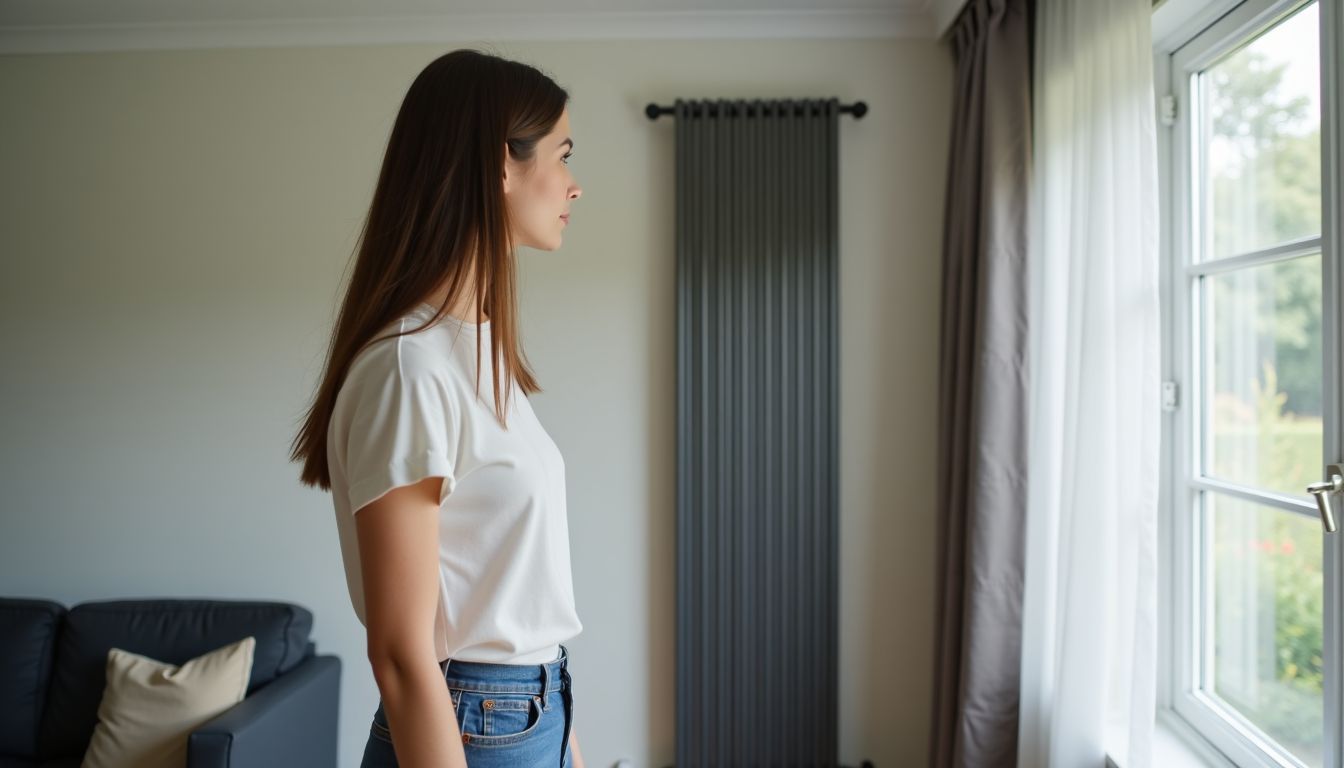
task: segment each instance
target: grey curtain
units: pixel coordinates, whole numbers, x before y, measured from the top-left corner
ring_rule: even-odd
[[[677,766],[835,766],[837,752],[838,314],[838,100],[676,101],[677,405],[677,664],[676,762]]]
[[[956,60],[954,114],[945,201],[938,464],[938,607],[930,766],[1010,766],[1016,763],[1027,488],[1028,318],[1026,259],[1027,203],[1031,162],[1031,9],[1027,0],[970,0],[951,31]]]

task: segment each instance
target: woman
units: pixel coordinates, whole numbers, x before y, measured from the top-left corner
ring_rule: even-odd
[[[540,390],[518,344],[514,247],[557,250],[572,204],[582,193],[566,166],[571,153],[566,91],[533,67],[474,50],[456,50],[431,61],[410,86],[394,123],[317,395],[292,453],[304,462],[303,481],[332,491],[348,589],[356,613],[367,630],[367,652],[380,693],[364,754],[363,766],[583,766],[575,730],[565,641],[579,634],[570,570],[563,458],[533,413],[527,396]]]

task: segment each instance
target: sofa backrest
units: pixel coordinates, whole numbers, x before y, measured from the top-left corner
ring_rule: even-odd
[[[73,606],[65,615],[58,637],[50,686],[39,730],[39,755],[44,759],[80,757],[88,749],[104,687],[108,651],[114,647],[176,665],[251,635],[257,638],[248,695],[298,665],[310,651],[311,611],[285,602],[199,599],[138,599],[88,602]]]
[[[38,726],[46,699],[58,633],[66,608],[58,603],[43,599],[0,598],[0,714],[0,755],[12,755],[31,758],[36,755]]]

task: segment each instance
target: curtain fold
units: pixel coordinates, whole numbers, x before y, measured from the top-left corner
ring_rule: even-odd
[[[1012,765],[1017,754],[1021,608],[1023,582],[1027,468],[1027,347],[1026,221],[1031,152],[1030,4],[1025,0],[970,0],[951,31],[956,61],[956,86],[944,219],[938,468],[938,607],[930,759],[933,767]]]
[[[1023,613],[1019,765],[1052,767],[1103,766],[1108,751],[1130,768],[1150,765],[1156,682],[1156,537],[1160,426],[1157,164],[1149,0],[1038,0],[1035,42],[1035,153],[1029,239],[1031,371],[1027,560]]]

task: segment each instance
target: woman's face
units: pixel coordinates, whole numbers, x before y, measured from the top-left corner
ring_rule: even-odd
[[[571,209],[571,203],[581,195],[581,189],[571,175],[566,159],[572,148],[569,131],[568,111],[566,107],[551,133],[539,142],[531,164],[519,163],[510,156],[506,147],[506,163],[504,190],[514,229],[513,235],[515,244],[548,251],[556,250],[561,244],[562,232],[568,223],[566,219]]]

